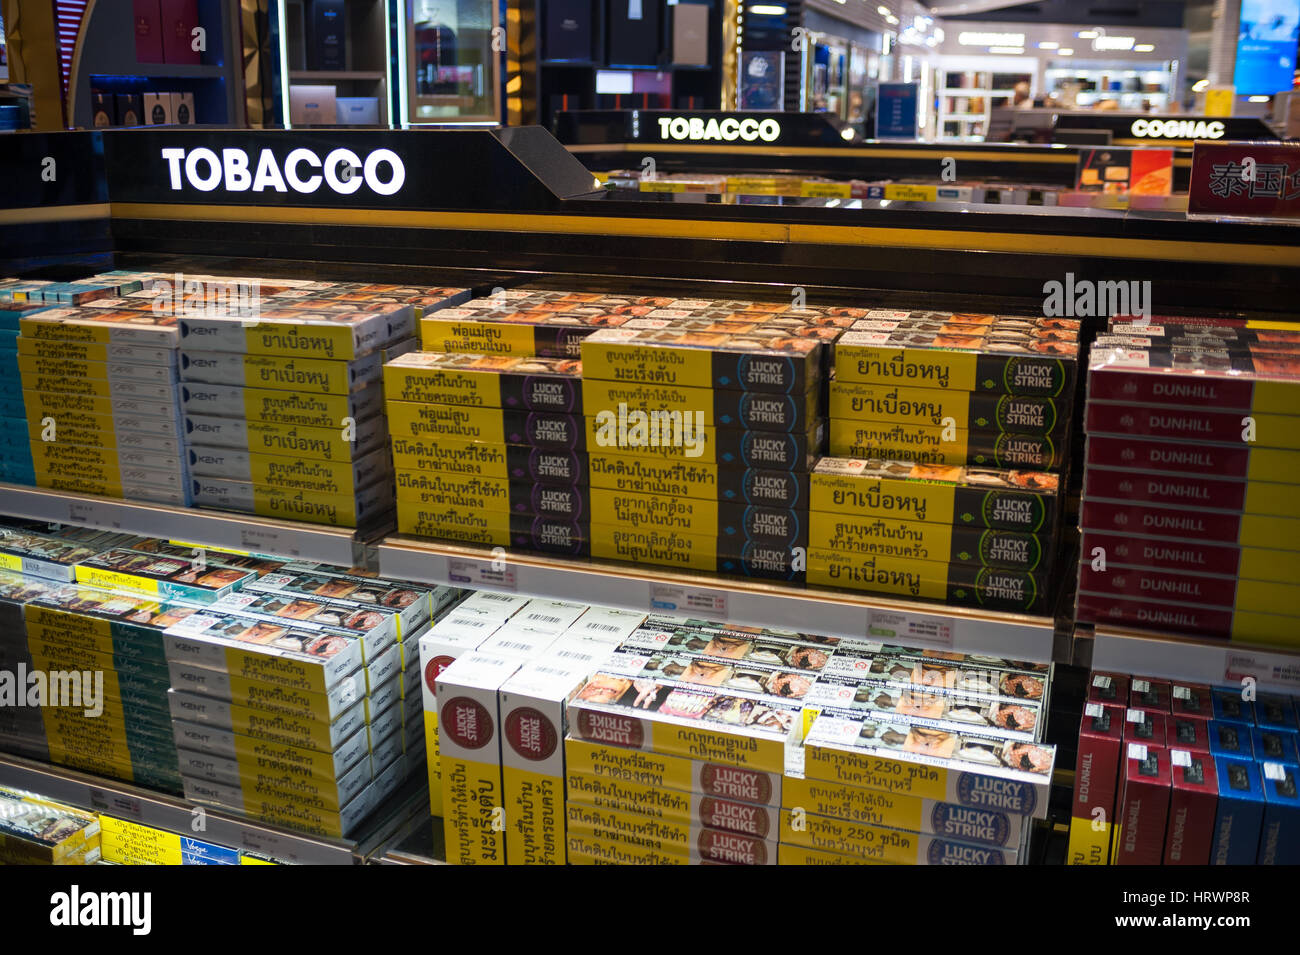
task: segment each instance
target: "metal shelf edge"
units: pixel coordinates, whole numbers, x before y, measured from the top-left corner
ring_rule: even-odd
[[[245,514],[211,511],[81,495],[35,487],[0,484],[0,514],[11,516],[134,533],[143,536],[178,539],[197,544],[257,552],[351,567],[358,543],[355,530],[273,520]]]
[[[817,633],[829,636],[876,639],[1040,662],[1052,661],[1055,622],[1050,618],[929,604],[867,594],[790,587],[773,582],[732,579],[610,563],[533,555],[498,555],[496,565],[491,549],[390,536],[377,544],[380,573],[385,577],[508,592],[643,611],[682,612],[695,616],[722,618],[737,624],[806,630],[815,618]]]
[[[1100,671],[1109,671],[1216,685],[1239,685],[1244,677],[1252,677],[1260,689],[1291,693],[1300,692],[1300,653],[1289,653],[1283,649],[1198,640],[1174,636],[1164,637],[1151,634],[1096,628],[1092,638],[1092,669]]]

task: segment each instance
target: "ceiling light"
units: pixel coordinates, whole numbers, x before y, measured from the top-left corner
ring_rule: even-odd
[[[1125,51],[1132,50],[1135,44],[1135,38],[1130,36],[1100,36],[1093,40],[1093,49],[1099,51]]]
[[[990,47],[989,52],[994,54],[1017,55],[1021,55],[1024,53],[1024,49],[1019,47]]]
[[[1155,51],[1155,44],[1143,43],[1145,44],[1138,44],[1133,47],[1134,52],[1149,53]]]
[[[901,22],[898,17],[893,15],[890,15],[885,18],[888,23],[892,25],[897,25]]]
[[[1059,48],[1059,43],[1054,41],[1047,41],[1043,42],[1039,42],[1037,45],[1038,49],[1054,50]]]
[[[766,4],[753,4],[748,7],[748,12],[755,15],[766,16],[781,16],[786,14],[787,9],[784,5]]]
[[[1209,80],[1208,79],[1203,79],[1196,82],[1192,85],[1192,92],[1200,92],[1206,89],[1209,84]]]
[[[933,32],[934,38],[939,42],[944,42],[946,34],[942,28],[936,27]]]
[[[1006,46],[1023,47],[1025,40],[1025,34],[1019,33],[967,32],[962,32],[958,38],[958,44],[965,46]]]
[[[1082,39],[1095,39],[1101,35],[1097,30],[1087,30],[1085,31],[1076,32],[1076,37]]]
[[[1272,97],[1265,95],[1254,95],[1247,98],[1250,103],[1267,103]]]
[[[877,7],[877,10],[880,15],[886,17],[890,16],[892,12],[888,7],[882,5]]]
[[[1071,56],[1074,54],[1074,50],[1071,48],[1062,48],[1057,51],[1058,55],[1063,56]]]

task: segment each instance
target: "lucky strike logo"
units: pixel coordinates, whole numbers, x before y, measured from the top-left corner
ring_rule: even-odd
[[[770,780],[763,774],[739,768],[707,764],[702,767],[700,776],[701,788],[704,793],[728,799],[734,799],[765,804],[770,802],[773,794]]]
[[[442,655],[431,659],[424,669],[424,677],[427,688],[436,697],[436,680],[444,670],[454,662],[454,657]]]
[[[487,709],[477,701],[467,697],[456,697],[444,704],[440,712],[440,731],[445,731],[457,745],[470,750],[481,749],[493,741],[494,723]]]
[[[511,712],[506,718],[504,729],[505,737],[512,750],[520,756],[531,761],[540,761],[548,758],[556,751],[558,744],[558,734],[552,722],[541,712],[531,707],[522,707]]]
[[[587,740],[594,742],[604,742],[631,748],[641,748],[644,742],[644,731],[639,721],[633,718],[613,714],[583,710],[578,713],[577,726],[578,735]]]

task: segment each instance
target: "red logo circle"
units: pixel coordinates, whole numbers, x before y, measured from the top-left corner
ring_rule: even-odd
[[[454,657],[442,655],[431,659],[424,669],[425,684],[430,692],[436,697],[436,680],[444,670],[454,662]]]
[[[773,795],[772,784],[765,774],[742,768],[709,764],[700,767],[700,786],[702,793],[723,798],[763,804],[769,803]]]
[[[467,697],[456,697],[442,704],[439,717],[439,731],[444,732],[460,747],[471,750],[480,749],[490,744],[494,736],[494,723],[488,710],[477,701]]]
[[[644,732],[640,720],[620,715],[583,709],[579,711],[576,730],[579,737],[589,741],[639,749],[644,744]]]
[[[558,744],[558,734],[553,724],[542,712],[530,707],[521,707],[511,712],[506,718],[504,724],[504,732],[506,740],[514,751],[523,758],[533,761],[541,761],[549,757],[556,751]]]

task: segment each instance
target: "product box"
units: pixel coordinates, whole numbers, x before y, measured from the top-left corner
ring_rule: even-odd
[[[1217,812],[1218,784],[1215,761],[1208,753],[1170,747],[1171,779],[1171,793],[1163,861],[1165,865],[1208,865]]]
[[[1262,865],[1291,864],[1300,863],[1300,830],[1300,795],[1297,791],[1297,777],[1300,773],[1296,766],[1267,761],[1260,765],[1265,804],[1257,862]]]
[[[1210,752],[1216,756],[1233,756],[1249,760],[1255,758],[1252,739],[1252,729],[1242,724],[1210,720],[1207,731],[1210,743]]]
[[[609,382],[584,377],[581,382],[584,413],[600,422],[646,422],[662,436],[664,428],[671,422],[673,428],[704,427],[732,428],[789,433],[806,433],[816,425],[818,413],[818,391],[814,389],[789,395],[729,391],[679,385]]]
[[[1215,722],[1243,724],[1248,727],[1256,726],[1256,715],[1254,701],[1246,700],[1241,687],[1211,687],[1210,694],[1211,717]]]
[[[1207,408],[1177,408],[1136,406],[1128,403],[1109,403],[1089,399],[1085,411],[1085,430],[1090,435],[1128,435],[1200,443],[1239,444],[1243,439],[1244,428],[1242,412],[1214,410]],[[1262,448],[1300,449],[1300,443],[1293,429],[1294,414],[1278,415],[1256,413],[1251,416],[1255,426],[1254,437],[1251,443]]]
[[[323,428],[253,421],[241,418],[194,415],[185,415],[183,423],[183,432],[191,445],[215,448],[224,448],[264,455],[299,455],[303,457],[330,461],[355,459],[384,444],[387,436],[384,416],[378,415],[355,423],[353,429],[338,428]]]
[[[34,794],[19,790],[5,788],[0,790],[0,860],[7,864],[69,865],[94,863],[89,856],[98,848],[101,838],[100,822],[96,815],[43,799]]]
[[[751,835],[699,826],[689,822],[679,822],[596,808],[578,803],[569,803],[566,810],[569,831],[575,839],[589,838],[605,842],[622,843],[630,847],[667,856],[706,859],[723,863],[745,865],[776,865],[776,838],[766,840]]]
[[[279,570],[264,574],[246,586],[246,592],[287,594],[323,602],[348,612],[343,619],[353,621],[344,625],[373,628],[393,616],[395,625],[393,631],[397,639],[406,640],[416,634],[419,628],[430,620],[434,589],[378,578],[362,577],[307,565],[300,572],[296,564],[288,564]]]
[[[921,464],[962,465],[991,468],[1032,468],[1040,470],[1061,469],[1068,450],[1068,442],[1063,446],[1058,439],[1048,436],[951,430],[942,425],[906,424],[831,418],[829,422],[829,449],[831,454],[843,458],[868,458],[908,460]]]
[[[373,386],[349,395],[325,395],[265,388],[252,388],[188,383],[180,386],[180,396],[186,414],[229,417],[274,424],[315,427],[341,430],[345,417],[358,422],[367,420],[383,410],[383,392],[381,387]]]
[[[1205,721],[1212,717],[1211,687],[1203,684],[1197,684],[1180,681],[1171,681],[1170,710],[1175,717]]]
[[[288,390],[310,394],[339,395],[351,394],[379,381],[383,365],[380,354],[376,353],[350,361],[321,358],[294,357],[187,350],[181,353],[181,377],[184,382]]]
[[[971,605],[1028,613],[1042,612],[1048,601],[1045,578],[1035,573],[958,564],[883,557],[812,548],[807,552],[807,580],[810,585],[852,589],[945,601],[952,604]]]
[[[1218,786],[1218,806],[1209,861],[1214,865],[1250,865],[1257,858],[1265,812],[1265,797],[1259,765],[1250,760],[1219,756],[1214,760]]]
[[[58,532],[44,533],[19,525],[0,524],[0,569],[57,581],[70,582],[75,579],[75,565],[113,547],[125,545],[131,539],[130,535],[109,535],[96,545],[85,545],[68,539]]]
[[[197,567],[192,561],[169,558],[118,547],[82,561],[75,568],[76,582],[111,590],[121,590],[169,599],[183,599],[201,603],[212,603],[256,577],[254,573],[237,568],[226,567],[215,561]]]
[[[336,120],[339,125],[348,125],[371,126],[379,125],[379,100],[375,97],[336,97]]]
[[[315,717],[331,722],[366,696],[365,672],[360,669],[348,675],[323,694],[265,683],[198,666],[172,661],[167,665],[167,677],[172,688],[185,693],[234,703],[268,712],[301,717]]]
[[[736,696],[715,688],[686,686],[657,681],[639,681],[634,689],[632,678],[606,673],[596,673],[570,703],[570,733],[577,738],[598,743],[719,762],[774,773],[784,771],[786,745],[800,726],[800,706],[770,696],[759,699]]]
[[[372,781],[370,761],[363,759],[337,779],[308,776],[299,765],[262,759],[256,760],[256,768],[246,769],[241,761],[182,751],[180,760],[183,777],[213,784],[229,791],[236,791],[244,795],[275,796],[290,801],[303,801],[328,812],[338,812],[365,789]]]
[[[1232,445],[1207,444],[1149,438],[1096,435],[1088,440],[1086,450],[1087,467],[1117,468],[1183,475],[1213,475],[1216,479],[1293,484],[1300,460],[1300,452],[1263,447],[1253,447],[1242,441]]]
[[[511,445],[491,445],[483,443],[441,439],[436,444],[399,438],[393,442],[393,464],[397,469],[423,471],[441,471],[453,474],[517,481],[572,485],[586,482],[587,454],[579,451]]]
[[[673,790],[570,772],[566,781],[566,797],[569,803],[615,813],[625,817],[639,815],[680,825],[742,833],[761,839],[776,838],[779,822],[779,808]]]
[[[327,85],[290,85],[289,90],[290,122],[296,126],[315,126],[335,124],[337,115],[336,98],[336,87]]]
[[[144,124],[150,126],[169,125],[175,122],[174,118],[171,94],[167,92],[146,92],[142,94],[143,100],[143,118]]]
[[[170,94],[171,99],[172,113],[176,125],[193,125],[198,121],[195,112],[194,96],[192,92],[174,92]]]
[[[433,404],[394,400],[387,403],[387,418],[395,452],[401,449],[411,451],[432,436],[461,441],[471,441],[487,445],[505,444],[579,451],[587,447],[586,419],[578,415],[493,407],[472,407],[450,404]]]
[[[1254,716],[1258,726],[1265,729],[1293,731],[1300,730],[1300,726],[1297,722],[1295,704],[1291,698],[1278,694],[1258,693],[1254,702]],[[1206,687],[1207,707],[1209,704],[1209,693]]]
[[[135,55],[137,63],[164,63],[160,8],[157,0],[133,0],[132,20],[135,43]]]
[[[360,729],[330,752],[306,749],[273,740],[257,739],[222,730],[215,726],[174,720],[172,726],[176,751],[184,761],[186,775],[197,779],[220,775],[221,760],[234,761],[239,765],[241,774],[259,769],[292,766],[304,779],[335,780],[342,778],[359,766],[366,765],[369,754],[369,735]],[[215,758],[208,762],[204,757]]]
[[[1183,367],[1177,367],[1178,357],[1174,352],[1145,349],[1093,347],[1089,359],[1089,395],[1091,400],[1124,402],[1139,405],[1170,405],[1180,408],[1203,408],[1265,414],[1293,414],[1295,409],[1294,382],[1281,375],[1273,378],[1247,373],[1228,367],[1199,367],[1188,359]],[[1166,331],[1163,327],[1142,326],[1130,329],[1147,337],[1156,331]]]
[[[1134,677],[1130,682],[1130,690],[1128,704],[1130,708],[1155,713],[1166,714],[1171,711],[1171,682]]]
[[[667,652],[785,667],[814,674],[826,667],[839,641],[835,638],[813,637],[797,633],[756,628],[732,627],[726,625],[653,614],[625,637],[620,646],[624,650],[647,653]]]
[[[908,462],[823,458],[810,475],[810,506],[811,510],[860,516],[878,516],[1053,535],[1058,521],[1058,476],[1039,472],[986,470],[963,467],[926,466]]]
[[[590,481],[593,488],[657,495],[669,498],[682,497],[744,503],[772,508],[797,508],[808,500],[809,475],[791,471],[748,469],[732,469],[713,465],[654,459],[635,455],[602,453],[589,454]]]
[[[579,358],[581,340],[604,327],[625,323],[633,317],[631,313],[615,314],[597,301],[588,306],[574,306],[566,309],[563,303],[552,303],[531,308],[526,304],[498,302],[499,307],[492,307],[494,299],[478,299],[424,318],[420,324],[422,347],[429,352],[484,356],[492,358],[532,357],[571,360]],[[613,310],[637,308],[633,306],[613,306]]]
[[[731,338],[727,334],[677,330],[671,327],[660,330],[623,327],[602,329],[582,340],[581,349],[584,379],[675,386],[695,386],[726,390],[798,395],[809,392],[819,376],[822,344],[814,339],[789,336],[769,336],[761,340]]]
[[[376,312],[360,312],[319,316],[309,311],[294,310],[284,317],[260,317],[256,322],[230,317],[182,317],[180,321],[181,343],[187,354],[194,350],[213,352],[353,361],[369,355],[390,344],[409,337],[414,333],[414,308],[408,305],[392,311]]]
[[[1109,566],[1115,569],[1140,568],[1162,571],[1172,575],[1185,573],[1198,574],[1203,573],[1255,581],[1263,581],[1285,584],[1300,579],[1300,552],[1255,548],[1242,548],[1227,544],[1218,544],[1187,540],[1170,541],[1088,531],[1082,537],[1081,553],[1094,554],[1094,548],[1103,548]]]
[[[199,51],[194,49],[193,32],[198,25],[198,13],[197,0],[160,0],[160,15],[163,56],[163,61],[169,64],[179,64],[198,65],[200,61]]]
[[[189,472],[197,478],[216,478],[248,483],[265,487],[330,495],[356,496],[357,490],[385,480],[391,473],[391,461],[387,447],[380,447],[354,459],[334,460],[263,454],[224,448],[208,448],[193,444],[187,448],[186,457]]]
[[[506,805],[504,798],[497,690],[519,668],[521,660],[472,652],[462,656],[440,673],[436,682],[440,758],[442,763],[443,814],[447,861],[451,864],[471,865],[480,864],[502,865],[506,863],[506,830],[515,807]]]
[[[589,555],[589,525],[564,518],[535,517],[527,514],[512,514],[501,512],[465,512],[454,506],[443,508],[427,509],[403,500],[397,506],[397,528],[399,533],[423,537],[578,556]]]
[[[1022,340],[990,341],[986,336],[946,335],[940,332],[923,332],[916,336],[898,331],[847,331],[833,345],[836,381],[888,385],[904,382],[916,386],[955,391],[1054,397],[1071,395],[1077,370],[1078,341],[1036,337],[1032,330]],[[1026,320],[1038,326],[1053,319]],[[928,337],[925,341],[909,341],[909,337]]]
[[[579,362],[567,359],[498,357],[470,354],[447,354],[431,352],[413,352],[401,356],[383,366],[384,390],[388,402],[414,402],[551,412],[576,415],[584,413]]]
[[[252,738],[284,743],[321,752],[333,752],[351,735],[366,726],[366,706],[360,701],[330,721],[324,714],[314,714],[304,717],[269,712],[209,697],[188,694],[171,689],[166,697],[174,719],[209,726]]]
[[[786,433],[735,428],[687,427],[685,418],[635,419],[630,415],[603,418],[586,417],[586,446],[594,450],[604,448],[617,453],[689,460],[696,463],[775,470],[808,471],[814,465],[824,442],[825,428],[820,418],[812,430],[805,433]]]
[[[561,518],[571,521],[584,521],[589,513],[588,491],[585,486],[545,485],[488,478],[455,475],[438,472],[419,472],[398,470],[394,473],[397,500],[404,505],[418,505],[423,509],[459,508],[511,514],[524,514]]]
[[[571,733],[565,741],[566,766],[568,774],[652,787],[768,806],[780,805],[783,779],[780,771],[770,773],[737,766],[595,743],[577,738]]]
[[[650,528],[718,539],[718,553],[727,553],[726,542],[766,541],[777,544],[806,547],[808,543],[808,515],[803,510],[749,505],[743,503],[690,498],[666,499],[657,495],[593,488],[590,493],[592,523],[609,527]]]
[[[1126,744],[1122,764],[1123,786],[1119,803],[1118,831],[1114,846],[1114,863],[1121,865],[1159,865],[1164,855],[1164,839],[1169,810],[1171,787],[1170,756],[1164,746],[1131,742]]]
[[[1209,734],[1209,721],[1205,719],[1180,716],[1168,716],[1166,720],[1166,736],[1165,745],[1171,749],[1177,748],[1200,754],[1209,754],[1211,750]]]
[[[894,520],[883,517],[857,517],[813,510],[808,516],[810,545],[815,548],[848,551],[879,556],[966,564],[1012,570],[1045,572],[1051,566],[1055,543],[1035,534],[906,520]]]
[[[1076,616],[1080,621],[1113,622],[1135,625],[1144,629],[1183,633],[1284,646],[1294,646],[1296,638],[1293,617],[1262,613],[1242,612],[1225,609],[1192,606],[1184,603],[1165,603],[1079,593],[1076,606]]]
[[[268,789],[264,792],[248,793],[239,788],[209,781],[183,777],[185,798],[194,802],[234,810],[250,817],[301,831],[338,839],[348,836],[376,805],[370,789],[378,784],[374,782],[339,810],[321,808],[326,802],[317,798],[303,799],[296,795]]]
[[[1002,865],[1015,864],[1019,853],[1014,849],[1004,849],[952,841],[943,837],[867,825],[843,819],[804,813],[795,818],[789,810],[782,810],[781,843],[849,855],[859,855],[876,862],[909,865]]]
[[[883,726],[865,714],[853,718],[823,713],[817,717],[805,740],[805,773],[808,777],[923,798],[1044,817],[1056,750],[1043,744],[1010,741],[975,733],[919,732],[904,725],[899,727]]]
[[[934,388],[915,388],[835,382],[829,387],[829,418],[857,421],[877,421],[895,424],[953,428],[960,432],[992,436],[1007,434],[1053,436],[1059,441],[1067,429],[1069,420],[1069,398],[1059,398],[955,392]]]
[[[392,492],[390,484],[379,482],[350,494],[331,494],[260,485],[226,479],[204,477],[191,479],[192,500],[196,505],[340,527],[368,526],[384,517],[392,508]]]
[[[798,548],[763,540],[753,541],[692,535],[631,527],[592,524],[590,554],[599,559],[658,564],[700,571],[804,583],[806,574],[797,560]]]
[[[1300,518],[1246,514],[1218,511],[1091,500],[1085,498],[1081,505],[1080,522],[1087,530],[1118,533],[1181,541],[1199,541],[1261,549],[1300,550],[1296,535],[1300,528]]]

